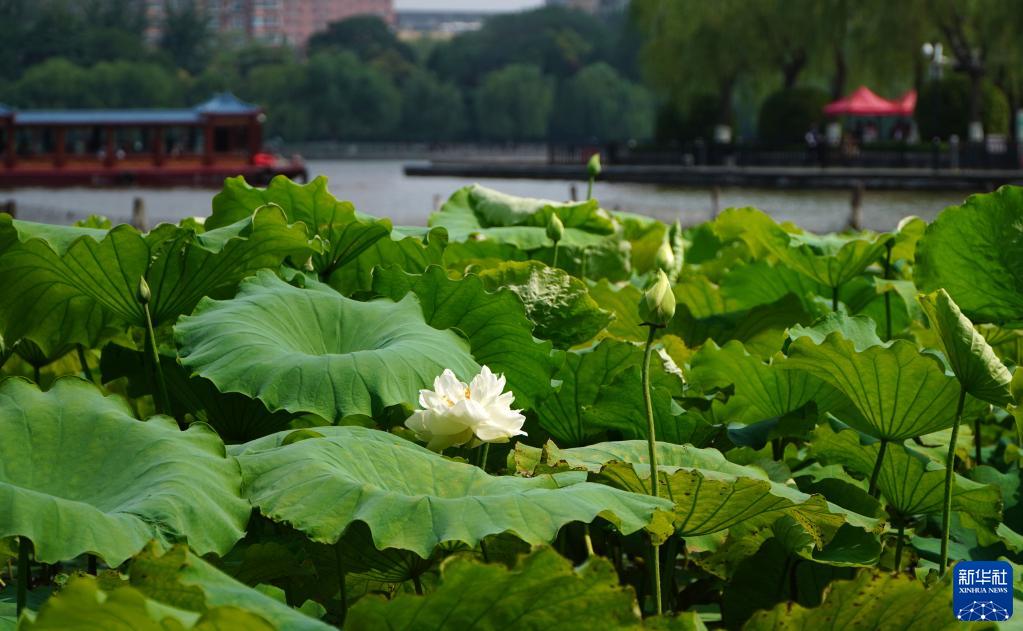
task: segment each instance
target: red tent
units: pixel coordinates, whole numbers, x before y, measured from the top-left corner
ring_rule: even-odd
[[[825,106],[823,111],[828,115],[881,116],[906,116],[904,106],[899,102],[890,101],[879,96],[866,87],[861,86],[851,94]],[[915,92],[912,92],[912,105],[915,105]],[[907,99],[909,94],[902,98]]]
[[[917,101],[917,94],[916,90],[909,90],[900,98],[894,101],[899,107],[901,111],[901,115],[909,117],[912,116],[915,110],[915,106]]]

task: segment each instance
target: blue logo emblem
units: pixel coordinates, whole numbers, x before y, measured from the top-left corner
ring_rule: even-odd
[[[1006,621],[1013,615],[1013,583],[1012,568],[1009,563],[1001,561],[962,561],[955,565],[953,575],[953,613],[959,621]]]

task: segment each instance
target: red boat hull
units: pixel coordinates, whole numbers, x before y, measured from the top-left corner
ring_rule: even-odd
[[[266,185],[275,175],[284,175],[292,179],[306,181],[308,177],[304,164],[295,162],[282,165],[266,166],[234,165],[195,167],[173,166],[158,167],[154,166],[118,168],[58,168],[50,166],[18,166],[14,168],[4,168],[0,163],[0,188],[41,187],[112,187],[121,186],[166,187],[186,186],[201,187],[221,187],[226,178],[241,175],[252,185]]]

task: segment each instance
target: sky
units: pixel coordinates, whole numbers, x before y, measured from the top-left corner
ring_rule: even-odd
[[[395,10],[454,10],[477,11],[512,11],[535,7],[543,5],[543,0],[394,0]]]

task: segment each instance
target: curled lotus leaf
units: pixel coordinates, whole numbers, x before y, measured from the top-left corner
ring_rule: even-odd
[[[416,296],[408,295],[396,303],[385,299],[362,303],[342,296],[328,286],[310,280],[305,288],[293,287],[267,270],[244,282],[234,300],[203,300],[192,315],[181,319],[174,329],[182,365],[214,383],[223,392],[236,392],[262,400],[269,410],[312,413],[331,420],[354,414],[372,415],[390,405],[416,403],[419,390],[428,386],[448,367],[465,382],[480,370],[468,351],[468,343],[453,331],[435,329],[425,322]]]
[[[77,378],[59,378],[47,393],[19,377],[0,382],[0,482],[0,504],[8,508],[0,513],[0,538],[19,535],[32,541],[37,561],[49,563],[72,559],[84,553],[93,553],[113,567],[143,549],[151,539],[164,546],[184,540],[200,554],[228,552],[241,537],[251,509],[239,495],[241,483],[236,463],[226,455],[222,442],[208,426],[199,423],[182,432],[171,418],[158,416],[142,422],[134,418],[126,402],[115,396],[105,396],[92,384]]]
[[[604,518],[628,535],[650,524],[658,510],[670,510],[671,502],[586,482],[586,473],[576,471],[525,478],[491,476],[476,466],[455,462],[389,433],[364,428],[339,426],[316,428],[320,436],[289,443],[280,434],[259,439],[255,448],[243,446],[236,451],[242,471],[245,495],[260,512],[272,520],[287,523],[317,542],[336,543],[352,522],[361,521],[369,527],[377,549],[395,548],[413,551],[426,559],[441,542],[460,542],[476,546],[485,536],[508,532],[531,544],[550,542],[564,524]]]

